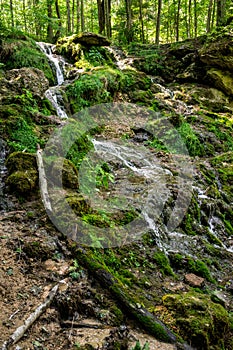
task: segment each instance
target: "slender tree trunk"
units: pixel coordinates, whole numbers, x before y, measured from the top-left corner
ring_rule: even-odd
[[[181,0],[178,0],[177,6],[176,21],[176,40],[178,43],[179,39],[179,30],[180,18],[180,14]]]
[[[23,0],[23,17],[24,27],[24,31],[27,32],[27,26],[26,11],[26,7],[25,0]]]
[[[80,0],[77,0],[76,7],[76,30],[78,34],[80,31]]]
[[[99,29],[99,33],[102,34],[105,28],[105,23],[104,8],[104,4],[102,0],[97,0],[98,14]]]
[[[70,5],[70,0],[66,0],[67,16],[67,34],[70,34],[71,32],[71,20]]]
[[[207,19],[206,28],[206,32],[209,33],[211,29],[211,21],[212,17],[213,5],[213,0],[209,0],[208,12]]]
[[[160,33],[161,16],[162,4],[162,0],[158,0],[158,8],[157,12],[156,27],[156,44],[159,45]]]
[[[212,19],[211,24],[211,30],[214,26],[216,14],[216,1],[218,0],[214,0],[213,9]]]
[[[13,28],[15,26],[14,21],[14,11],[13,0],[10,0],[10,8],[11,20],[11,24]]]
[[[41,36],[41,29],[40,24],[37,17],[38,5],[38,1],[40,0],[33,0],[33,6],[34,16],[35,30],[36,36],[39,37]],[[29,8],[29,5],[28,6]]]
[[[111,8],[111,4],[110,0],[104,0],[104,9],[105,25],[106,30],[105,33],[108,38],[112,37],[111,36],[111,14],[110,16]]]
[[[51,21],[52,19],[52,0],[47,0],[47,13],[48,17],[47,34],[47,38],[48,42],[52,42],[53,38],[53,30]]]
[[[217,26],[221,26],[224,25],[225,17],[226,4],[226,0],[217,0],[217,13],[216,24]]]
[[[84,32],[85,30],[85,24],[84,9],[84,2],[85,1],[81,0],[80,6],[81,16],[81,31]]]
[[[143,0],[139,0],[139,18],[141,26],[141,40],[144,45],[145,42],[144,27],[143,12]]]
[[[58,28],[53,40],[55,43],[61,35],[62,28],[61,13],[60,14],[59,0],[56,0],[55,3],[56,12],[58,20]]]
[[[197,26],[198,24],[197,21],[198,23],[197,18],[197,0],[194,0],[194,34],[196,39],[197,37]]]
[[[72,0],[72,9],[71,24],[71,32],[74,33],[74,23],[75,9],[75,0]]]
[[[188,18],[189,34],[191,38],[193,33],[192,26],[192,0],[189,0],[188,9]]]
[[[132,42],[133,40],[132,22],[132,5],[131,0],[125,0],[126,12],[126,21],[127,19],[126,28],[126,36],[128,43]]]

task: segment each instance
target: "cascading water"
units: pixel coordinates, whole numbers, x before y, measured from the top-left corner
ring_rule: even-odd
[[[64,82],[64,75],[63,73],[66,61],[61,57],[63,56],[58,56],[54,54],[53,53],[53,45],[48,43],[41,42],[37,42],[42,51],[43,52],[44,52],[48,59],[52,67],[54,67],[56,72],[57,84],[60,85]]]
[[[55,69],[57,82],[58,85],[53,87],[49,88],[45,93],[46,98],[49,100],[56,111],[58,116],[64,119],[67,119],[68,117],[67,113],[66,113],[62,97],[62,92],[60,88],[60,86],[65,82],[64,73],[66,63],[62,56],[53,54],[53,45],[48,43],[40,42],[39,42],[37,43],[41,50],[47,57],[52,68]]]

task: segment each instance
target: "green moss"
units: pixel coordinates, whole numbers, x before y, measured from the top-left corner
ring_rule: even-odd
[[[153,257],[154,258],[156,263],[159,267],[161,272],[165,275],[169,275],[174,276],[174,273],[170,265],[170,262],[167,256],[162,252],[156,252]]]
[[[34,154],[29,153],[25,152],[12,152],[7,159],[6,164],[7,167],[10,174],[16,171],[22,171],[22,172],[26,170],[36,170],[37,168],[36,159],[36,155]]]
[[[54,78],[53,73],[46,57],[40,50],[36,44],[32,39],[25,38],[25,40],[18,40],[14,38],[8,38],[3,41],[2,50],[0,55],[0,59],[5,65],[5,69],[12,69],[26,67],[34,67],[39,69],[43,71],[46,77],[50,82],[52,84],[54,84]]]
[[[38,189],[38,175],[36,171],[32,170],[28,170],[24,171],[16,171],[7,177],[7,186],[8,184],[10,190],[17,195],[21,195],[25,197],[28,197]]]
[[[163,296],[163,304],[171,313],[174,325],[181,336],[189,342],[197,349],[204,349],[208,350],[216,348],[217,349],[221,349],[228,341],[227,336],[229,329],[229,320],[227,311],[219,304],[216,304],[212,302],[209,296],[197,293],[192,291],[192,292]]]

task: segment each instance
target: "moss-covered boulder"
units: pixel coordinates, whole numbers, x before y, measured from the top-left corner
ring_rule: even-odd
[[[218,36],[217,38],[212,40],[208,40],[204,46],[199,50],[199,56],[201,61],[205,64],[211,67],[217,67],[221,69],[226,70],[233,71],[233,46],[232,33],[230,36],[230,32],[220,37]]]
[[[32,154],[24,152],[14,152],[7,158],[6,164],[8,171],[8,176],[6,182],[9,188],[9,190],[16,194],[21,196],[28,197],[38,189],[38,175],[36,162],[36,158],[35,154]]]
[[[90,32],[83,32],[85,33],[77,34],[73,35],[73,42],[81,44],[85,46],[109,46],[110,44],[110,40],[103,36],[99,34]]]
[[[11,191],[17,195],[22,195],[26,197],[27,197],[38,188],[38,173],[34,170],[28,170],[24,171],[16,171],[7,177],[7,184],[9,187],[10,191]]]
[[[54,162],[52,165],[51,171],[50,173],[53,180],[56,184],[56,180],[58,176],[59,177],[61,173],[61,168],[62,170],[62,183],[64,188],[78,189],[78,182],[79,184],[78,177],[78,172],[76,168],[70,160],[64,159],[61,158],[59,162]]]
[[[5,75],[6,80],[1,79],[0,83],[2,88],[10,88],[11,91],[15,91],[17,93],[21,93],[25,90],[30,90],[31,93],[36,96],[42,98],[45,92],[49,87],[49,82],[42,71],[36,68],[21,68],[19,69],[15,69],[7,71]]]
[[[36,170],[37,168],[36,159],[36,155],[34,154],[23,152],[12,152],[7,159],[6,164],[9,174],[11,174],[16,171]]]
[[[54,76],[52,70],[50,66],[47,58],[41,51],[34,40],[28,38],[24,35],[19,37],[15,36],[11,37],[11,36],[4,37],[1,43],[0,57],[0,61],[4,64],[3,68],[7,70],[15,69],[19,69],[25,67],[31,68],[33,67],[43,71],[47,79],[53,84],[54,82]]]
[[[233,80],[232,73],[231,73],[228,71],[223,71],[219,69],[213,68],[207,71],[207,77],[211,83],[213,83],[216,88],[222,91],[227,95],[229,96],[233,96]]]
[[[210,297],[207,295],[201,294],[194,292],[187,292],[189,293],[175,294],[168,294],[163,297],[163,304],[166,308],[166,312],[170,313],[171,318],[174,327],[182,337],[196,349],[204,350],[228,348],[231,336],[230,333],[230,323],[228,313],[222,306],[211,301]]]

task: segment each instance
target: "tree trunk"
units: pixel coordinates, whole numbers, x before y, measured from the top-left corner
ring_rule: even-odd
[[[105,28],[105,21],[104,10],[104,6],[103,6],[104,4],[102,0],[97,0],[98,14],[99,29],[99,33],[102,34]]]
[[[126,28],[126,36],[128,43],[132,42],[133,40],[132,22],[132,5],[131,0],[125,0],[126,12],[126,21],[127,19]]]
[[[56,0],[55,3],[56,12],[58,20],[58,26],[59,26],[53,40],[55,43],[61,35],[62,26],[61,17],[59,3],[58,1],[60,0]]]
[[[177,6],[176,21],[176,40],[178,43],[179,39],[179,28],[180,18],[180,14],[181,0],[178,0]]]
[[[53,34],[52,21],[51,23],[52,19],[52,0],[47,0],[47,13],[48,17],[47,34],[47,40],[48,42],[52,42],[53,38]]]
[[[70,5],[70,0],[66,0],[67,16],[67,34],[69,35],[71,32],[71,20]]]
[[[75,9],[75,0],[72,0],[72,9],[71,24],[71,32],[74,33],[74,23]]]
[[[145,42],[144,28],[143,13],[143,0],[139,0],[139,19],[141,26],[141,40],[144,45]]]
[[[213,0],[209,0],[208,12],[207,19],[206,28],[206,32],[209,33],[211,29],[211,22],[212,16],[213,4]]]
[[[13,0],[10,0],[10,8],[11,20],[11,24],[13,28],[14,26],[14,13]]]
[[[197,24],[198,26],[197,19],[197,0],[194,0],[194,34],[196,39],[197,37]]]
[[[108,38],[112,37],[111,36],[111,18],[110,14],[111,8],[111,4],[110,0],[104,0],[104,9],[105,25],[106,30],[105,33]]]
[[[217,0],[217,13],[216,24],[217,26],[221,26],[224,25],[225,19],[226,2],[226,0]]]
[[[80,21],[81,23],[80,19],[81,21],[80,14],[80,0],[77,0],[76,7],[76,15],[77,13],[76,18],[76,22],[77,20],[76,25],[76,32],[79,33],[80,31]]]
[[[25,0],[23,0],[23,17],[24,27],[24,31],[27,32],[27,27],[26,12],[26,7]]]
[[[84,2],[85,1],[81,0],[80,6],[81,16],[81,31],[84,32],[85,30],[85,24],[84,9]]]
[[[158,0],[158,8],[157,13],[156,28],[156,44],[159,45],[160,34],[160,30],[161,16],[162,4],[162,0]]]

